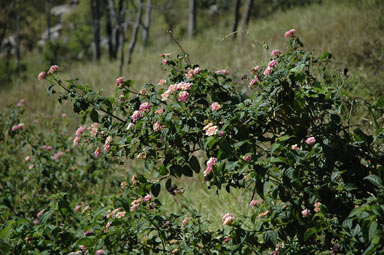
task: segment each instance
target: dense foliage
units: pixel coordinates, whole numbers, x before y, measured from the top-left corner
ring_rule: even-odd
[[[1,192],[1,211],[0,250],[12,254],[134,254],[265,254],[384,254],[383,153],[383,101],[379,100],[373,104],[357,98],[351,105],[341,91],[347,75],[327,70],[330,56],[327,52],[320,58],[303,49],[303,45],[292,29],[285,34],[290,44],[286,52],[272,51],[269,61],[253,68],[248,88],[239,89],[230,78],[227,70],[211,71],[192,64],[184,53],[173,59],[167,54],[162,54],[162,66],[170,72],[168,77],[157,84],[146,84],[140,92],[132,90],[133,81],[117,78],[115,96],[108,98],[75,80],[61,81],[58,66],[52,66],[49,71],[40,73],[38,78],[50,81],[48,92],[58,94],[59,101],[71,100],[75,112],[81,114],[84,124],[93,121],[89,128],[82,124],[71,139],[62,134],[63,123],[48,124],[46,128],[55,130],[51,136],[37,130],[31,124],[22,124],[22,106],[13,106],[1,116]],[[208,186],[219,189],[253,189],[253,195],[249,198],[250,206],[255,207],[251,226],[243,224],[244,218],[229,212],[223,215],[223,228],[212,230],[202,214],[191,217],[167,213],[157,196],[166,189],[172,196],[182,192],[173,182],[183,176],[191,177],[195,174],[202,174]],[[112,179],[112,183],[103,182],[122,162],[135,158],[144,162],[144,168],[139,175]],[[370,124],[364,127],[351,123],[353,108],[359,103],[370,113]],[[94,186],[94,197],[81,195],[90,185]],[[105,185],[111,185],[112,194],[104,194]],[[19,162],[26,155],[25,163]]]

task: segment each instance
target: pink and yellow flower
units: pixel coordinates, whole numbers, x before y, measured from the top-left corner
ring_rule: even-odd
[[[217,102],[213,102],[215,103],[212,103],[210,107],[212,112],[215,111],[219,110],[220,108],[221,110],[221,105]]]
[[[296,30],[294,29],[292,29],[288,31],[283,35],[287,38],[293,36],[296,32]]]
[[[235,218],[232,214],[229,213],[225,214],[222,218],[222,220],[224,225],[229,225],[233,222]]]
[[[228,75],[231,73],[227,70],[218,70],[214,72],[217,74],[221,74]]]
[[[51,66],[48,72],[48,74],[52,74],[58,71],[60,70],[58,69],[60,69],[58,65],[55,65]]]
[[[38,80],[43,80],[45,78],[46,74],[46,72],[40,72],[38,75]]]
[[[310,145],[316,142],[316,141],[315,137],[310,137],[306,139],[305,144],[306,142],[309,146]]]
[[[271,52],[271,56],[275,56],[281,53],[280,50],[276,49]]]
[[[181,91],[178,96],[177,100],[180,101],[186,102],[188,100],[189,94],[187,91]]]

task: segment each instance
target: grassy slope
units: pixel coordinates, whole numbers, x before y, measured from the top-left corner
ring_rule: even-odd
[[[346,90],[353,95],[361,94],[365,96],[380,96],[382,85],[378,88],[377,84],[384,80],[384,75],[380,68],[382,64],[384,38],[380,32],[376,21],[377,13],[368,9],[360,9],[344,4],[332,3],[293,9],[287,12],[279,12],[265,20],[254,20],[250,25],[248,34],[238,35],[241,40],[233,41],[230,36],[226,37],[229,29],[224,22],[214,29],[203,30],[194,41],[182,41],[182,45],[189,53],[193,63],[199,63],[203,68],[222,69],[226,68],[231,70],[233,79],[238,82],[239,86],[245,86],[246,82],[241,82],[239,78],[258,63],[267,59],[271,50],[277,48],[284,50],[286,41],[282,34],[288,29],[295,28],[307,49],[315,49],[318,54],[327,51],[332,52],[336,60],[334,65],[341,69],[347,66],[351,71],[350,86]],[[220,191],[220,196],[216,196],[215,191],[207,189],[200,177],[186,179],[179,182],[187,190],[184,194],[185,200],[180,197],[175,199],[164,192],[160,198],[168,206],[170,211],[179,212],[186,211],[180,206],[180,202],[195,208],[214,222],[218,223],[224,213],[231,212],[237,215],[250,215],[252,210],[248,207],[251,191],[244,193],[238,191],[228,194],[224,191]],[[77,119],[72,113],[70,105],[62,106],[57,103],[53,97],[48,97],[44,92],[47,82],[37,82],[37,73],[44,68],[39,57],[35,55],[28,58],[29,68],[28,76],[25,81],[17,80],[12,88],[1,92],[0,107],[17,102],[21,97],[26,99],[27,111],[32,119],[37,118],[42,114],[58,116],[62,112],[67,112],[70,118]],[[161,70],[159,53],[170,52],[175,54],[179,51],[175,45],[166,43],[164,37],[158,45],[153,45],[147,49],[135,52],[133,64],[124,72],[124,76],[129,79],[135,80],[138,87],[147,82],[157,84],[158,80],[166,77],[166,72]],[[97,65],[77,63],[73,64],[61,64],[63,68],[62,76],[66,78],[78,78],[94,87],[103,89],[108,93],[113,93],[115,86],[114,81],[118,74],[118,62],[111,62],[103,58]],[[165,30],[162,24],[156,24],[153,29],[158,33]],[[263,47],[265,41],[271,48],[266,52]],[[79,122],[74,121],[74,128]]]

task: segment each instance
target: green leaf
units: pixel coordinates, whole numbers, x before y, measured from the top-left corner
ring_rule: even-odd
[[[370,182],[374,185],[379,187],[380,186],[382,185],[382,181],[379,176],[375,175],[371,174],[373,175],[366,176],[366,177],[362,179],[367,180]]]
[[[316,227],[312,227],[312,228],[307,229],[305,233],[304,234],[304,240],[306,241],[313,235],[317,233],[317,229]]]
[[[191,168],[187,165],[184,165],[182,168],[182,174],[186,176],[191,177],[193,176],[193,172]]]
[[[94,109],[93,108],[90,114],[90,117],[93,122],[98,122],[98,116],[99,118],[98,112]]]
[[[192,169],[197,173],[199,173],[201,168],[200,169],[200,165],[198,160],[193,154],[189,160],[189,164]]]
[[[160,166],[160,167],[158,171],[160,175],[167,175],[168,173],[168,171],[164,165]]]
[[[169,190],[171,188],[172,184],[172,180],[169,178],[166,182],[166,184],[165,185],[167,190]]]
[[[154,183],[153,185],[152,183],[151,189],[151,193],[156,197],[158,197],[159,194],[161,189],[161,185],[158,183]]]
[[[377,226],[378,226],[377,222],[373,220],[373,221],[370,222],[369,231],[369,241],[370,241],[375,237],[377,233],[376,234]]]
[[[270,246],[271,248],[275,248],[276,244],[276,242],[277,236],[275,232],[271,230],[270,230],[266,232],[265,232],[263,236],[263,239],[266,245]]]

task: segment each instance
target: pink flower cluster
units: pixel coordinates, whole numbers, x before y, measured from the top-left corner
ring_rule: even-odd
[[[181,91],[178,96],[178,101],[182,101],[185,102],[188,98],[189,94],[186,91],[190,89],[191,85],[190,83],[182,82],[181,82],[177,84],[170,85],[167,91],[166,91],[161,95],[162,97],[162,101],[166,101],[171,93],[175,92],[176,91]]]
[[[112,137],[110,136],[109,135],[105,141],[104,147],[103,148],[105,154],[108,150],[109,150],[111,141],[112,141]]]
[[[249,204],[249,206],[254,207],[255,205],[259,205],[259,206],[265,201],[262,199],[258,199],[260,200],[252,200]]]
[[[101,152],[101,148],[99,147],[98,146],[94,152],[94,155],[96,158],[99,157]]]
[[[132,118],[132,121],[133,123],[136,122],[137,119],[143,117],[144,115],[141,111],[137,110],[135,111],[134,111],[131,118]]]
[[[74,209],[75,212],[77,212],[81,209],[82,205],[80,204],[78,205],[76,205]]]
[[[91,132],[90,132],[93,137],[97,135],[98,129],[98,125],[100,124],[96,123],[93,123],[91,126]]]
[[[310,213],[310,210],[308,209],[306,209],[301,212],[303,217],[307,217]]]
[[[79,142],[81,138],[82,133],[83,133],[86,128],[86,126],[85,125],[81,125],[76,131],[75,135],[76,135],[73,141],[73,145],[76,146],[78,146]]]
[[[186,77],[187,79],[191,79],[194,75],[199,74],[201,70],[200,67],[196,67],[195,69],[190,69],[187,74]]]
[[[12,130],[13,132],[24,127],[24,123],[20,123],[12,127]]]
[[[138,118],[142,118],[144,115],[144,113],[149,112],[151,108],[151,106],[148,102],[144,102],[139,106],[139,110],[134,111],[131,117],[132,119],[133,124]]]
[[[158,85],[162,86],[167,82],[165,81],[167,80],[163,79],[159,81]]]
[[[24,99],[20,99],[18,103],[17,102],[17,107],[22,107],[25,101]]]
[[[228,75],[231,73],[227,70],[218,70],[214,72],[217,74],[221,74]]]
[[[178,95],[177,100],[179,101],[186,102],[188,100],[189,94],[187,91],[181,91]]]
[[[127,213],[120,208],[115,209],[113,211],[109,210],[108,211],[106,217],[107,219],[112,218],[121,218],[125,216],[126,214]]]
[[[40,72],[38,75],[38,80],[43,80],[45,78],[46,74],[46,72]]]
[[[54,65],[52,66],[51,66],[48,72],[48,74],[52,74],[58,71],[59,71],[60,67],[58,65]]]
[[[153,130],[156,132],[162,129],[162,128],[161,124],[157,121],[158,122],[155,122],[153,126]]]
[[[43,145],[39,147],[42,149],[44,149],[49,151],[52,150],[52,147],[48,145]]]
[[[216,135],[218,131],[218,127],[212,124],[213,123],[208,123],[203,129],[206,133],[207,137],[208,136]]]
[[[104,230],[104,233],[108,232],[108,231],[110,228],[112,224],[112,222],[107,222],[106,226]]]
[[[296,30],[294,29],[292,29],[288,31],[283,35],[287,38],[293,36],[296,32]]]
[[[156,115],[158,115],[162,114],[164,110],[162,109],[157,109],[155,112]]]
[[[246,155],[248,156],[244,156],[243,159],[245,162],[249,162],[251,160],[252,156],[250,155]]]
[[[251,71],[251,73],[255,73],[260,70],[260,65],[259,67],[258,65],[254,67]]]
[[[319,207],[321,207],[321,203],[319,202],[317,201],[319,200],[315,200],[314,205],[314,211],[317,212],[315,213],[320,212],[321,208]]]
[[[37,218],[39,219],[42,215],[44,213],[45,209],[43,209],[37,213]]]
[[[102,249],[100,249],[96,251],[96,255],[100,255],[105,254],[105,251]]]
[[[122,88],[123,84],[121,83],[124,81],[124,77],[120,77],[115,80],[116,84],[119,88]]]
[[[90,210],[91,209],[89,205],[88,205],[85,207],[84,208],[81,213],[83,214]]]
[[[230,225],[234,220],[235,219],[233,215],[229,213],[225,214],[222,218],[223,224],[226,225]]]
[[[188,223],[189,219],[188,217],[184,217],[186,218],[182,221],[181,228],[183,229],[187,223]]]
[[[125,180],[123,183],[122,181],[120,185],[122,190],[126,189],[125,188],[128,184]]]
[[[133,211],[136,211],[142,201],[142,198],[139,198],[135,200],[131,203],[131,209],[129,210]]]
[[[212,103],[210,107],[212,112],[215,111],[219,110],[220,108],[221,110],[221,105],[217,102],[213,102],[215,103]]]
[[[279,62],[277,60],[273,60],[269,62],[267,67],[264,72],[264,75],[267,76],[272,72],[272,68]]]
[[[59,157],[63,156],[66,154],[64,152],[60,151],[59,151],[53,155],[52,158],[53,160],[58,161]]]
[[[81,125],[76,131],[75,135],[77,136],[81,136],[84,131],[86,128],[86,126],[85,125]]]
[[[314,137],[310,137],[306,139],[305,144],[306,142],[309,146],[310,145],[316,142],[316,139]]]
[[[213,170],[213,166],[214,166],[217,160],[217,158],[213,157],[211,157],[207,162],[207,167],[205,171],[204,172],[204,177],[208,176],[212,171]]]
[[[146,112],[148,112],[151,108],[151,104],[150,106],[149,102],[143,102],[139,107],[139,111]]]
[[[258,77],[259,76],[255,75],[254,80],[253,78],[249,84],[249,88],[254,87],[252,86],[256,83],[259,83],[260,82]]]
[[[271,54],[272,57],[277,55],[281,53],[279,49],[276,49],[272,51]]]

